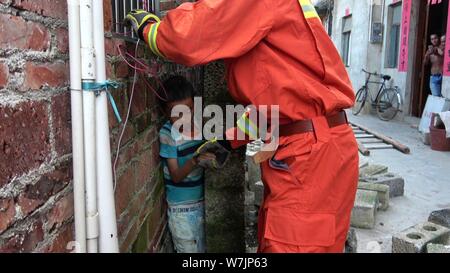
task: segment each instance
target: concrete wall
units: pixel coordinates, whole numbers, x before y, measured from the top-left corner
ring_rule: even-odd
[[[444,77],[442,89],[442,93],[445,98],[450,99],[450,77]]]
[[[388,22],[388,11],[389,5],[391,5],[393,1],[391,0],[386,0],[385,4],[384,21],[385,28],[384,33],[384,40],[383,45],[382,58],[381,73],[391,75],[392,79],[389,84],[392,86],[399,86],[403,101],[403,113],[396,118],[401,118],[410,113],[411,105],[411,96],[412,90],[411,86],[413,78],[412,70],[413,72],[415,50],[417,43],[417,34],[418,24],[419,2],[417,1],[412,1],[412,5],[408,48],[409,46],[409,51],[408,68],[407,72],[400,72],[397,67],[392,69],[388,68],[385,68],[386,56],[386,51],[385,49],[387,42],[386,40],[388,35],[386,27]]]
[[[245,161],[244,150],[238,150],[233,153],[225,168],[219,171],[206,171],[206,189],[205,193],[206,205],[206,225],[207,251],[210,253],[245,253],[245,246],[244,201],[245,167]],[[205,66],[204,92],[203,96],[206,104],[215,104],[223,106],[234,103],[229,95],[227,87],[223,77],[225,68],[222,62],[215,62]]]
[[[367,62],[368,48],[367,46],[369,37],[369,23],[367,19],[369,18],[369,10],[367,1],[355,0],[338,0],[340,1],[335,1],[333,31],[332,38],[339,52],[342,52],[342,28],[343,18],[346,14],[346,10],[349,9],[352,16],[352,29],[350,45],[350,63],[347,69],[353,84],[355,91],[357,91],[364,83],[364,77],[361,72],[361,69],[366,67]]]

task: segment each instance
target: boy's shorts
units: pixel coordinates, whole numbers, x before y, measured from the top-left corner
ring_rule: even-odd
[[[205,253],[206,249],[205,228],[205,210],[204,201],[185,205],[169,205],[168,212],[169,229],[170,229],[175,249],[177,253]]]

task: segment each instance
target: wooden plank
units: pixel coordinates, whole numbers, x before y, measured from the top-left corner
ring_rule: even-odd
[[[357,144],[358,142],[358,148],[361,154],[365,156],[370,156],[370,151],[362,144],[358,141]]]
[[[359,139],[365,139],[376,138],[372,135],[366,134],[362,135],[356,135],[356,138]]]
[[[363,139],[360,141],[361,143],[366,145],[367,144],[373,144],[384,143],[384,141],[383,140],[374,138],[375,139]]]
[[[392,145],[383,144],[379,145],[372,144],[370,145],[365,145],[366,148],[370,150],[377,150],[388,149],[392,149],[395,147]]]
[[[406,154],[410,154],[410,148],[391,138],[374,131],[364,126],[353,123],[352,124],[356,126],[357,126],[362,130],[366,131],[367,133],[371,134],[377,138],[381,139],[385,142],[394,146],[394,148]]]

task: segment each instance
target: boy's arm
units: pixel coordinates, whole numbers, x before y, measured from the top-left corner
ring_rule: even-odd
[[[177,159],[167,159],[168,166],[171,178],[174,183],[179,183],[183,181],[194,169],[197,165],[194,159],[189,160],[185,165],[180,168],[178,164],[178,163]]]
[[[178,160],[176,159],[167,159],[168,166],[171,177],[173,182],[175,183],[179,183],[183,181],[195,168],[198,164],[198,162],[205,160],[214,160],[215,158],[216,157],[212,154],[207,153],[199,155],[197,158],[191,158],[193,159],[187,161],[185,165],[181,167],[178,164]]]

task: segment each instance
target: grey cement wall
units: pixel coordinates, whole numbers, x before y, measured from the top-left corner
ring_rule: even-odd
[[[245,243],[244,203],[245,191],[244,187],[245,181],[245,150],[240,150],[234,152],[224,169],[219,171],[206,171],[206,190],[205,194],[206,204],[206,225],[207,251],[210,253],[244,253],[246,248]],[[228,93],[225,81],[223,77],[225,70],[222,62],[215,62],[205,66],[204,79],[204,107],[209,104],[217,104],[223,106],[234,103]]]

